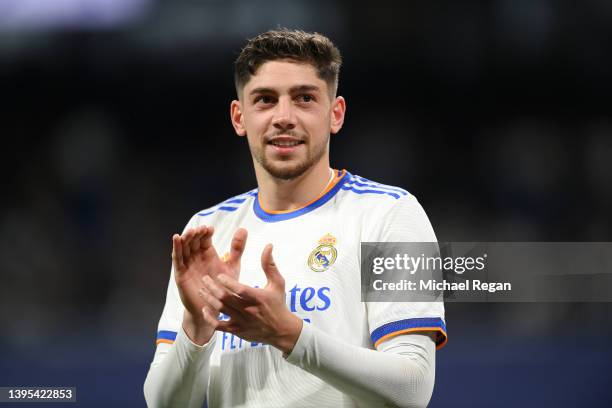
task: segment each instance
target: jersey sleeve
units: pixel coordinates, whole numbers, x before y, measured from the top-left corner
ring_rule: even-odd
[[[172,267],[164,308],[158,326],[156,350],[146,378],[143,391],[148,407],[172,407],[176,406],[193,408],[202,407],[206,398],[209,375],[209,361],[216,344],[216,335],[205,345],[196,345],[188,337],[182,327],[184,308],[174,278],[174,271]],[[184,230],[198,226],[198,219],[194,216],[187,225]]]
[[[419,333],[431,333],[435,340],[437,348],[443,347],[447,340],[446,326],[444,316],[444,307],[442,301],[431,301],[427,302],[370,302],[366,303],[370,335],[373,343],[376,348],[383,342],[400,334]],[[396,200],[388,211],[383,212],[383,216],[366,228],[362,241],[377,242],[438,242],[428,217],[420,204],[414,196],[408,194]]]
[[[159,321],[156,339],[156,343],[158,347],[164,347],[165,344],[169,345],[173,344],[180,329],[182,324],[184,308],[176,285],[174,276],[175,272],[172,265],[166,296],[165,304]],[[183,234],[188,229],[197,227],[198,218],[194,215],[183,230]]]

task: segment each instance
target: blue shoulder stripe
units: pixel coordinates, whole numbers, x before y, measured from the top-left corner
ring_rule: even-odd
[[[392,192],[379,190],[370,189],[360,190],[362,189],[357,189],[348,185],[346,186],[342,186],[342,190],[350,191],[357,194],[378,194],[382,195],[383,194],[391,196],[395,198],[395,199],[399,199],[400,195]]]
[[[402,194],[403,195],[407,195],[408,193],[407,191],[401,188],[380,183],[369,180],[364,178],[360,176],[353,176],[351,182],[358,186],[365,187],[369,187],[382,190],[387,190]]]
[[[249,197],[257,195],[257,188],[246,193],[233,197],[197,214],[199,216],[207,216],[219,211],[232,212],[236,210],[240,207],[240,204],[244,203]]]

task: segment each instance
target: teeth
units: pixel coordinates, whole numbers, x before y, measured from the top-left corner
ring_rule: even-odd
[[[296,141],[276,141],[272,143],[274,144],[273,145],[280,147],[291,147],[296,146],[300,143]]]

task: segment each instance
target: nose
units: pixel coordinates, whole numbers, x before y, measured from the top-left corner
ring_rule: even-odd
[[[295,128],[296,124],[296,120],[295,113],[293,108],[292,101],[288,98],[280,98],[275,108],[274,115],[272,122],[273,126],[277,129],[291,129]]]

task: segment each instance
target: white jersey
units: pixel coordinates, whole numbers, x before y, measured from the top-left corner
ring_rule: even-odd
[[[435,242],[436,238],[427,216],[414,196],[399,188],[376,183],[344,171],[335,170],[334,180],[318,198],[298,210],[270,212],[262,208],[256,190],[234,197],[194,215],[185,228],[214,225],[213,244],[220,255],[229,252],[232,235],[240,226],[248,231],[248,238],[241,265],[240,282],[255,287],[265,287],[266,278],[261,266],[261,254],[266,244],[272,243],[275,262],[286,283],[286,301],[289,309],[306,323],[348,344],[373,349],[383,341],[399,334],[418,332],[435,332],[439,349],[446,341],[443,303],[438,302],[396,303],[387,302],[369,303],[361,302],[360,242]],[[285,361],[280,351],[268,345],[243,340],[231,334],[216,332],[216,343],[210,358],[207,393],[208,407],[229,406],[267,407],[272,406],[356,406],[355,401],[315,376]],[[156,355],[172,345],[182,324],[183,309],[172,271],[165,306],[159,323]]]

